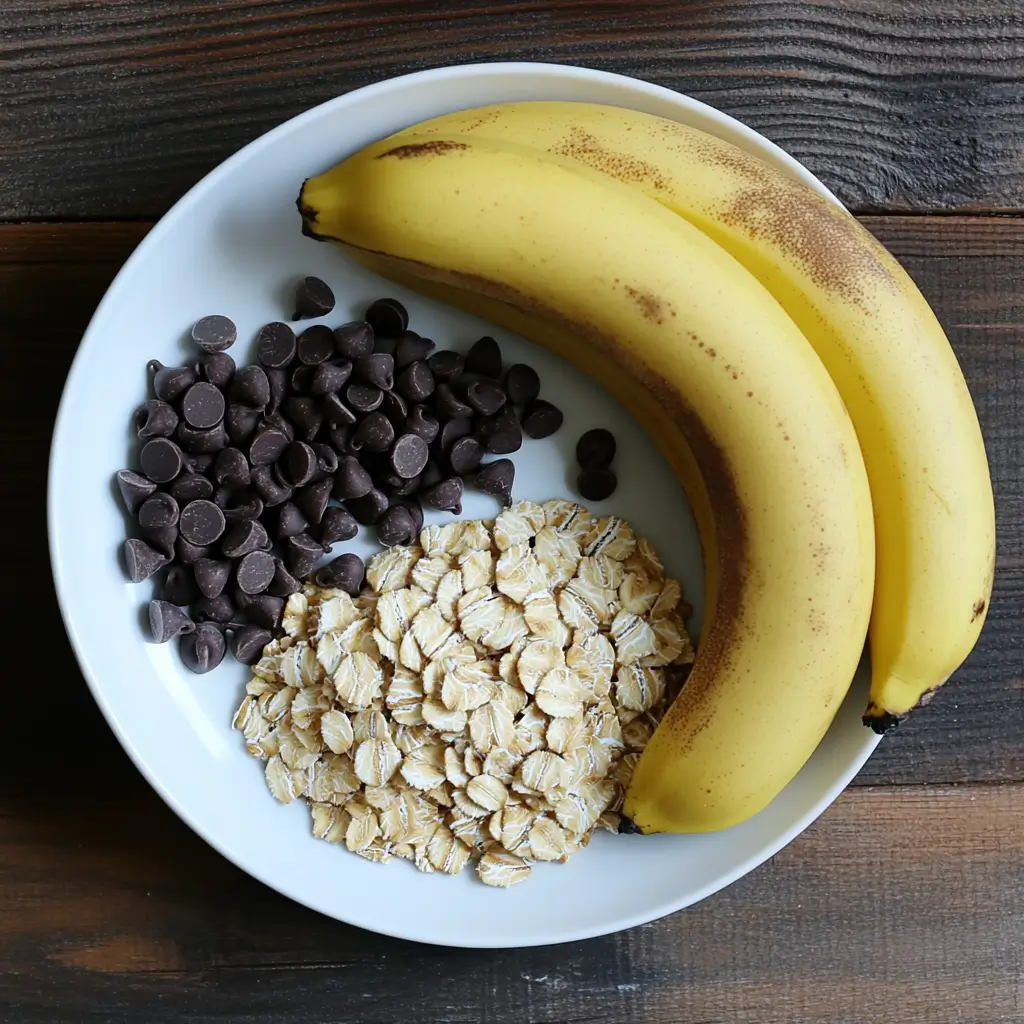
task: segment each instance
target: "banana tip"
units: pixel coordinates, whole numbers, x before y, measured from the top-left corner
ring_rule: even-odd
[[[623,816],[618,827],[618,834],[623,835],[643,835],[642,829],[635,824],[630,818]]]
[[[870,728],[878,735],[883,735],[898,726],[903,717],[886,712],[879,713],[869,712],[863,716],[862,720],[864,725]]]

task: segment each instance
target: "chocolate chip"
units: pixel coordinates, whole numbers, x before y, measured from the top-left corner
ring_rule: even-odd
[[[285,433],[277,429],[269,428],[260,431],[251,442],[249,449],[249,460],[253,467],[273,464],[285,451],[289,445],[289,439]]]
[[[430,487],[421,489],[419,496],[421,503],[427,507],[450,512],[461,515],[462,507],[461,502],[463,491],[463,483],[460,477],[454,476],[445,479]]]
[[[348,323],[335,328],[333,332],[336,351],[346,359],[351,361],[370,354],[373,350],[374,342],[374,332],[370,325],[363,321]]]
[[[340,391],[348,381],[352,374],[352,363],[344,362],[339,364],[331,362],[323,362],[316,367],[309,389],[310,396],[321,397]]]
[[[376,488],[372,488],[367,493],[359,497],[346,500],[345,505],[360,525],[368,526],[375,524],[380,517],[387,510],[389,503],[387,496],[381,491]]]
[[[366,311],[365,318],[373,330],[375,336],[382,338],[399,338],[407,330],[409,318],[406,309],[398,300],[391,298],[382,298],[372,303]]]
[[[379,542],[384,546],[389,547],[410,542],[415,534],[413,520],[408,510],[400,505],[393,505],[387,509],[376,524],[376,532]]]
[[[179,529],[176,525],[151,528],[142,528],[143,537],[148,544],[169,560],[172,560],[175,556],[176,543],[179,538]]]
[[[157,485],[143,476],[130,470],[119,470],[115,476],[115,480],[126,509],[130,514],[134,515],[145,500],[157,490]]]
[[[335,297],[329,286],[322,280],[314,276],[306,276],[296,288],[294,320],[324,316],[331,312],[335,305]]]
[[[214,623],[207,621],[198,624],[194,632],[182,636],[179,642],[179,654],[182,661],[189,670],[198,674],[203,674],[212,670],[220,664],[224,657],[226,649],[226,643],[223,633]]]
[[[225,351],[233,345],[237,337],[236,325],[227,317],[220,315],[209,315],[202,318],[193,325],[191,332],[191,336],[194,343],[207,353],[217,353]]]
[[[168,569],[161,591],[161,599],[174,605],[185,606],[190,605],[199,598],[200,594],[193,573],[189,567],[173,563]]]
[[[488,416],[493,415],[505,405],[506,396],[500,387],[487,381],[472,381],[465,390],[465,400],[479,415]]]
[[[134,538],[126,540],[124,547],[124,554],[127,573],[130,580],[134,583],[143,582],[168,563],[170,559],[144,541]]]
[[[197,546],[207,546],[217,541],[224,532],[226,523],[223,511],[211,500],[199,499],[188,503],[181,511],[179,526],[181,534],[188,542]]]
[[[461,354],[451,350],[440,350],[429,357],[427,361],[428,366],[437,382],[453,380],[465,370],[465,360]]]
[[[235,620],[236,612],[234,604],[228,594],[221,594],[216,597],[210,598],[201,598],[196,605],[196,613],[200,619],[223,623],[229,623]]]
[[[284,415],[281,410],[262,416],[257,428],[257,433],[267,429],[271,429],[279,431],[287,437],[289,443],[295,439],[296,430],[293,425]]]
[[[331,329],[324,325],[316,325],[307,329],[297,338],[297,354],[301,363],[313,367],[325,362],[335,354],[334,335]]]
[[[149,605],[148,612],[151,636],[154,642],[162,644],[177,636],[193,632],[197,626],[184,610],[173,603],[163,600],[152,600]]]
[[[383,392],[375,386],[359,383],[350,383],[347,388],[345,394],[348,405],[357,412],[366,413],[376,410],[381,404],[383,399]]]
[[[282,504],[277,515],[277,523],[276,534],[279,540],[292,536],[296,536],[308,529],[309,524],[299,508],[293,502],[289,501]]]
[[[352,515],[347,509],[336,506],[326,508],[317,532],[317,538],[326,548],[338,542],[349,540],[356,536],[358,532],[358,524]]]
[[[589,501],[602,501],[609,497],[615,490],[617,486],[617,479],[614,473],[608,468],[597,468],[595,469],[582,469],[577,478],[577,489],[581,496]]]
[[[183,471],[198,474],[209,477],[211,475],[216,456],[215,453],[205,453],[203,454],[193,454],[183,455]]]
[[[295,357],[297,345],[294,331],[288,324],[281,322],[271,322],[261,327],[257,335],[255,345],[256,357],[264,367],[277,368],[284,368],[289,366]]]
[[[477,490],[498,498],[504,506],[510,505],[515,472],[514,463],[508,459],[499,459],[484,466],[476,473],[473,482]]]
[[[265,550],[256,550],[244,555],[238,563],[236,571],[236,578],[239,589],[250,595],[263,592],[270,583],[274,575],[274,564],[273,557]]]
[[[301,534],[293,537],[286,538],[283,545],[285,560],[289,570],[298,579],[306,578],[324,552],[323,546],[308,534]]]
[[[231,388],[231,396],[243,404],[258,408],[265,408],[270,401],[271,394],[269,380],[263,368],[256,365],[249,365],[237,371],[232,381]]]
[[[294,499],[295,503],[310,523],[314,525],[319,524],[322,520],[333,485],[333,480],[323,480],[309,485],[295,492]]]
[[[206,546],[196,546],[179,535],[175,542],[174,551],[174,555],[181,564],[186,566],[190,566],[200,559],[209,556],[209,548]]]
[[[502,371],[502,354],[498,344],[494,338],[485,335],[473,344],[466,355],[465,364],[466,371],[479,374],[494,379],[500,378]]]
[[[250,466],[244,454],[238,448],[228,447],[223,449],[218,454],[213,469],[213,478],[218,485],[228,485],[236,487],[244,487],[248,485],[250,480]]]
[[[250,520],[236,524],[226,535],[221,545],[222,552],[227,558],[237,559],[255,551],[269,549],[271,545],[266,529],[263,524],[257,521]]]
[[[333,496],[339,500],[348,500],[362,497],[373,489],[373,483],[370,475],[357,459],[351,456],[344,456],[339,461],[338,469],[334,477]]]
[[[301,590],[302,583],[290,573],[280,558],[275,558],[275,571],[273,579],[266,592],[271,595],[285,598]]]
[[[197,429],[184,422],[180,422],[175,433],[177,442],[184,451],[194,454],[212,454],[217,452],[227,445],[228,441],[225,426],[222,422],[208,429]]]
[[[267,368],[265,371],[270,388],[270,400],[264,410],[265,415],[275,414],[289,393],[290,383],[289,371],[285,369]]]
[[[321,442],[314,442],[310,445],[316,456],[317,461],[316,478],[334,475],[338,468],[339,458],[337,451],[328,444]]]
[[[437,419],[427,411],[426,407],[422,405],[414,405],[406,418],[404,428],[406,432],[415,434],[428,443],[434,440],[440,429]]]
[[[518,363],[511,366],[506,373],[504,380],[504,388],[510,402],[520,405],[533,401],[539,395],[540,387],[540,379],[535,370],[527,364]]]
[[[546,438],[554,433],[561,427],[563,420],[563,414],[557,407],[542,399],[536,399],[526,405],[522,418],[522,428],[526,435],[534,439]]]
[[[151,399],[135,411],[135,425],[138,438],[143,440],[155,437],[168,437],[174,433],[179,421],[179,417],[171,405],[158,399]]]
[[[415,434],[407,433],[398,438],[391,447],[390,458],[390,464],[396,474],[400,477],[407,480],[417,476],[421,473],[429,457],[428,445],[422,438]]]
[[[256,664],[262,656],[263,649],[272,640],[272,634],[268,630],[255,626],[245,626],[233,632],[231,640],[231,649],[233,657],[240,663],[246,665]]]
[[[609,467],[614,458],[616,451],[616,441],[614,435],[605,428],[595,428],[585,432],[579,439],[576,446],[576,459],[582,469],[587,470],[597,470]]]
[[[210,498],[214,492],[213,484],[204,476],[191,472],[183,472],[169,485],[168,492],[181,507],[194,500]]]
[[[476,470],[480,464],[484,453],[483,447],[474,437],[468,436],[456,440],[448,451],[448,457],[451,468],[457,475],[464,476]]]
[[[240,404],[230,404],[227,409],[225,416],[225,425],[228,438],[233,445],[239,445],[250,437],[254,432],[261,417],[260,410]]]
[[[196,374],[193,368],[187,366],[175,367],[166,367],[160,366],[156,371],[153,377],[152,386],[156,398],[169,403],[174,401],[188,389],[196,380]]]
[[[412,497],[404,497],[392,503],[395,505],[400,505],[408,510],[413,522],[415,536],[418,536],[423,527],[424,519],[423,509],[418,500]]]
[[[251,472],[251,484],[264,503],[265,507],[273,507],[287,501],[293,494],[292,488],[279,482],[275,477],[269,466],[255,466]]]
[[[417,361],[407,366],[401,373],[395,384],[397,391],[410,402],[416,403],[423,402],[433,394],[436,386],[434,376],[425,362]]]
[[[433,405],[440,418],[445,419],[467,418],[473,415],[473,408],[461,400],[454,392],[448,383],[437,384],[433,399]]]
[[[298,487],[307,484],[315,475],[317,467],[317,457],[311,446],[303,442],[297,441],[289,445],[282,459],[282,474],[290,485]]]
[[[147,530],[152,530],[169,527],[176,525],[179,517],[179,508],[175,499],[166,493],[157,493],[146,499],[139,509],[138,520],[141,527]]]
[[[508,454],[519,450],[523,442],[523,431],[511,407],[505,406],[494,415],[480,421],[477,425],[475,433],[487,452],[494,454]]]
[[[289,383],[290,391],[297,395],[308,395],[316,372],[317,366],[300,363],[290,370]]]
[[[356,417],[352,410],[345,405],[337,394],[330,394],[324,399],[322,407],[325,416],[329,424],[333,426],[340,426],[345,427],[355,423]]]
[[[403,397],[396,391],[388,391],[383,396],[379,411],[386,416],[397,434],[403,431],[408,412],[408,407]]]
[[[354,450],[365,450],[374,453],[379,453],[387,451],[394,441],[395,431],[389,420],[379,410],[367,414],[359,424],[350,438],[350,447]]]
[[[154,483],[168,483],[176,477],[181,470],[183,462],[182,453],[177,444],[167,438],[159,437],[147,441],[140,451],[139,460],[144,474]]]
[[[420,487],[431,487],[438,483],[444,478],[444,474],[436,461],[429,459],[424,468],[420,476]]]
[[[394,355],[396,368],[403,369],[414,362],[426,360],[435,347],[435,343],[430,339],[422,337],[415,332],[406,330],[396,344]]]
[[[473,430],[473,421],[468,418],[451,419],[442,426],[436,440],[436,446],[440,448],[446,454],[457,439],[471,435]]]
[[[384,391],[391,390],[394,384],[394,361],[392,355],[376,352],[356,359],[353,365],[353,377],[356,381],[376,387]]]
[[[209,353],[201,357],[198,364],[201,373],[205,380],[222,390],[228,387],[236,371],[236,365],[234,359],[226,353]]]
[[[318,586],[329,588],[339,589],[353,597],[358,596],[362,587],[365,575],[365,567],[361,558],[353,553],[345,553],[322,567],[316,574],[315,580]]]
[[[279,627],[285,602],[282,598],[265,593],[249,595],[240,590],[238,597],[238,607],[252,625],[269,630],[274,630]]]
[[[392,505],[400,502],[395,500],[413,495],[421,488],[421,478],[419,474],[409,478],[404,478],[391,471],[385,476],[384,481],[388,486],[387,492]]]

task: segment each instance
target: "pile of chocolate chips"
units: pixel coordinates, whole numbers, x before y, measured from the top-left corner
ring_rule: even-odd
[[[217,314],[196,322],[190,335],[202,354],[189,365],[170,367],[149,363],[151,398],[135,413],[139,470],[120,470],[116,482],[138,533],[124,544],[128,578],[137,583],[162,573],[157,599],[150,604],[150,628],[157,643],[179,637],[181,656],[191,670],[204,673],[219,664],[228,648],[241,663],[253,664],[278,629],[285,601],[333,545],[354,538],[360,525],[373,526],[382,545],[409,544],[419,535],[425,507],[459,514],[465,484],[510,503],[515,466],[506,456],[520,449],[524,437],[545,438],[561,426],[562,412],[541,398],[538,374],[524,363],[505,367],[497,342],[484,336],[464,354],[435,348],[434,342],[408,329],[408,313],[398,300],[383,298],[369,305],[364,320],[331,327],[316,323],[297,334],[289,322],[268,323],[255,338],[256,363],[238,368],[227,351],[238,338],[234,322]],[[316,571],[316,582],[358,594],[365,568],[359,556],[346,552]],[[330,287],[310,276],[297,288],[295,320],[328,315],[335,306]]]

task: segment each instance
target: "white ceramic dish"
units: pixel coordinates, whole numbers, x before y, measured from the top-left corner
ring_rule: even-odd
[[[462,107],[519,99],[564,99],[634,107],[699,127],[751,150],[836,201],[814,177],[780,149],[740,123],[695,100],[631,79],[578,68],[537,64],[493,64],[440,69],[384,82],[337,98],[280,126],[233,156],[186,194],[144,240],[112,284],[88,328],[67,380],[53,439],[49,485],[49,533],[54,577],[66,626],[86,679],[111,726],[139,769],[179,816],[225,856],[271,887],[323,913],[380,932],[430,943],[482,947],[535,945],[584,938],[644,923],[693,903],[741,877],[793,839],[843,790],[878,741],[860,722],[867,682],[860,678],[817,752],[792,784],[760,816],[724,833],[702,836],[614,837],[603,833],[567,866],[540,865],[527,883],[507,892],[487,889],[468,871],[458,878],[421,874],[403,862],[378,867],[311,837],[306,808],[276,804],[266,791],[261,770],[228,726],[247,673],[228,660],[211,675],[196,677],[180,667],[174,647],[147,644],[141,621],[151,586],[127,584],[117,559],[126,528],[110,480],[127,461],[130,411],[143,396],[147,359],[173,363],[186,357],[186,331],[199,316],[215,311],[231,316],[240,328],[235,358],[249,360],[248,341],[261,323],[287,315],[296,276],[318,274],[333,286],[340,302],[329,324],[354,318],[371,298],[391,293],[408,303],[416,329],[450,346],[466,346],[482,333],[494,333],[509,357],[530,360],[541,373],[545,392],[566,410],[566,427],[552,439],[529,443],[517,456],[516,496],[541,499],[569,493],[572,443],[584,428],[605,423],[619,436],[620,490],[608,504],[652,540],[699,608],[702,583],[698,541],[682,495],[650,441],[624,412],[590,381],[533,345],[395,287],[348,263],[337,250],[301,237],[294,200],[301,181],[375,139],[419,120]],[[469,517],[495,514],[491,500],[476,495],[464,507]]]

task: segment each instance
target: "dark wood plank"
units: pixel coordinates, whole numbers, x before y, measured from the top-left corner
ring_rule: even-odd
[[[1024,700],[1024,464],[1024,299],[1019,286],[1024,259],[1024,222],[997,218],[870,218],[867,222],[907,264],[948,329],[971,386],[987,438],[997,496],[999,555],[994,604],[977,650],[934,702],[886,739],[860,776],[862,783],[939,783],[972,780],[1024,780]],[[66,731],[73,750],[116,769],[111,778],[134,778],[116,744],[105,728],[65,643],[45,564],[45,465],[51,425],[63,377],[88,318],[117,267],[147,230],[147,224],[31,224],[0,227],[0,310],[8,343],[0,347],[0,378],[8,383],[8,401],[0,404],[0,433],[7,455],[0,467],[3,505],[22,510],[25,542],[12,551],[11,579],[23,579],[33,598],[7,587],[0,593],[0,615],[13,636],[46,638],[55,661],[50,678],[60,718],[85,726]],[[9,697],[13,712],[0,717],[0,763],[16,768],[36,739],[36,693],[30,688],[17,688]],[[47,763],[32,771],[57,772],[61,766]]]
[[[451,63],[505,60],[561,61],[628,74],[696,96],[742,119],[794,153],[858,210],[997,210],[1019,208],[1024,200],[1021,118],[1024,108],[1024,10],[1016,0],[935,0],[927,4],[881,0],[688,0],[517,0],[501,3],[478,0],[275,0],[172,0],[85,4],[66,0],[7,0],[0,11],[0,216],[11,218],[147,217],[156,215],[224,157],[282,120],[340,93],[401,73]]]
[[[83,1021],[195,1024],[217,1021],[460,1024],[848,1024],[871,1021],[880,1024],[993,1024],[1020,1020],[1024,933],[1018,898],[1024,884],[1024,785],[852,790],[770,864],[696,907],[624,934],[550,948],[510,951],[444,950],[381,938],[306,911],[248,878],[187,832],[151,792],[116,799],[105,795],[108,779],[89,777],[89,790],[54,796],[40,788],[0,801],[0,1014],[7,1024],[78,1024]]]

